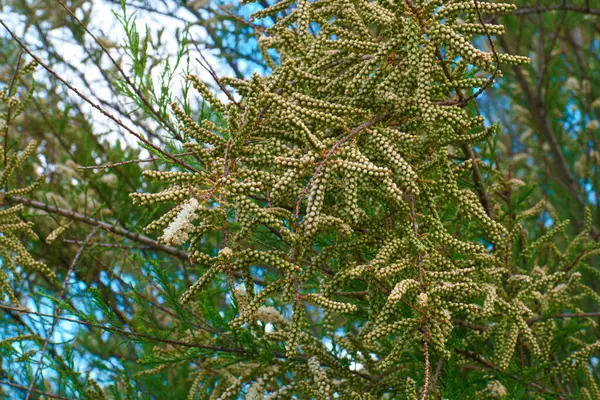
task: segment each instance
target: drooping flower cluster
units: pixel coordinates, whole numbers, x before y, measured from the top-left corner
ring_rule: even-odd
[[[217,282],[242,280],[249,290],[237,303],[238,317],[229,322],[233,329],[249,329],[263,345],[284,346],[285,351],[272,353],[278,362],[265,368],[280,379],[269,385],[256,384],[264,367],[251,368],[246,377],[215,379],[214,389],[222,399],[235,397],[243,391],[246,378],[251,396],[317,398],[370,398],[387,393],[412,398],[429,395],[434,363],[480,361],[497,372],[509,369],[518,345],[536,360],[549,360],[554,324],[539,319],[557,308],[576,308],[575,292],[585,290],[574,267],[562,265],[578,251],[590,258],[599,249],[585,243],[590,224],[577,242],[557,251],[559,263],[548,269],[534,268],[536,252],[566,227],[563,222],[530,244],[519,219],[539,213],[540,207],[525,211],[515,220],[499,214],[495,219],[479,193],[461,182],[480,165],[475,159],[461,164],[448,154],[450,146],[467,146],[493,137],[496,127],[484,127],[482,117],[470,115],[463,106],[466,97],[501,76],[500,65],[528,63],[527,57],[499,54],[474,47],[474,35],[484,39],[503,33],[502,26],[481,23],[483,15],[514,11],[511,4],[474,1],[399,2],[395,1],[282,1],[253,15],[256,19],[274,15],[277,22],[262,33],[258,44],[274,69],[269,76],[254,75],[249,80],[224,79],[222,83],[237,91],[242,101],[222,104],[196,76],[188,77],[209,103],[226,118],[223,127],[210,120],[196,121],[174,103],[173,110],[188,141],[183,146],[195,156],[197,172],[153,172],[148,175],[171,186],[159,193],[131,195],[141,206],[170,201],[178,205],[147,228],[165,230],[161,240],[178,245],[189,238],[191,261],[208,269],[181,297],[181,303],[192,303],[199,293]],[[208,255],[200,250],[204,238],[223,237],[222,248]],[[322,324],[336,345],[328,348],[316,335],[313,324]],[[498,397],[502,383],[492,376],[488,383]],[[488,355],[471,352],[483,343],[492,344]],[[260,321],[274,325],[273,330],[259,332]],[[271,305],[278,307],[286,320],[274,316]],[[254,278],[264,278],[259,291],[254,288]],[[336,335],[336,325],[345,327],[347,335]],[[485,72],[489,78],[472,78]],[[275,50],[278,62],[270,58]]]
[[[33,258],[22,241],[22,236],[35,240],[39,238],[32,229],[33,223],[24,221],[18,216],[24,209],[23,204],[9,205],[14,203],[11,198],[29,194],[38,188],[44,177],[40,176],[32,183],[23,187],[11,188],[13,184],[11,180],[37,148],[37,142],[31,141],[21,153],[5,151],[0,145],[0,154],[9,155],[4,160],[3,167],[0,171],[0,230],[0,255],[1,259],[0,278],[0,295],[3,300],[5,295],[15,304],[19,303],[11,284],[20,281],[20,268],[24,266],[27,270],[38,272],[51,281],[56,281],[56,275],[43,263]],[[22,113],[34,93],[34,84],[21,101],[18,97],[17,92],[19,85],[15,84],[0,91],[0,132],[7,130],[12,121]],[[30,63],[17,71],[13,80],[17,82],[24,76],[31,73],[36,68],[36,63]]]

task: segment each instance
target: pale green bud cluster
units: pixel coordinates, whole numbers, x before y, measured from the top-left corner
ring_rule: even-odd
[[[560,267],[544,272],[534,269],[535,252],[566,227],[559,222],[541,238],[517,248],[515,239],[526,236],[519,220],[492,216],[476,193],[465,187],[461,179],[477,165],[476,160],[460,164],[448,155],[449,146],[477,144],[495,134],[496,126],[484,127],[483,118],[469,115],[461,100],[501,76],[500,64],[514,65],[529,62],[526,57],[492,53],[474,46],[475,39],[503,33],[503,26],[476,23],[481,15],[510,12],[516,8],[509,3],[445,1],[419,2],[324,0],[295,2],[284,0],[254,14],[254,18],[275,17],[275,23],[263,32],[258,44],[263,54],[274,49],[280,58],[269,76],[222,80],[240,95],[240,102],[224,104],[196,77],[188,77],[202,95],[225,118],[222,127],[208,120],[198,124],[175,104],[173,110],[187,139],[184,147],[193,152],[198,172],[150,172],[146,175],[171,185],[159,193],[131,195],[136,204],[175,203],[174,209],[147,227],[165,236],[191,199],[198,200],[198,215],[185,226],[192,261],[209,267],[179,300],[192,305],[199,292],[226,277],[230,285],[251,282],[258,269],[266,279],[262,290],[248,291],[238,303],[238,315],[229,325],[285,348],[285,354],[277,353],[277,360],[285,365],[281,382],[268,387],[255,383],[251,393],[269,398],[363,398],[390,393],[417,399],[417,383],[430,378],[430,358],[465,361],[454,351],[483,343],[492,349],[482,359],[492,359],[496,372],[510,369],[517,346],[525,347],[533,359],[547,360],[552,329],[541,321],[539,327],[532,321],[557,307],[576,307],[572,292],[585,290],[574,272]],[[351,327],[347,338],[336,338],[336,349],[327,349],[311,332],[321,323],[331,332],[338,326]],[[226,238],[217,257],[200,253],[199,244],[224,232]],[[231,398],[244,389],[241,379],[222,391],[221,398]],[[344,352],[361,361],[360,374],[339,355]],[[502,394],[502,387],[492,379],[486,393]],[[261,331],[259,321],[275,325],[272,332]],[[540,206],[522,213],[524,218],[538,213]],[[470,77],[477,73],[488,73],[488,79]],[[588,256],[598,249],[589,247]]]

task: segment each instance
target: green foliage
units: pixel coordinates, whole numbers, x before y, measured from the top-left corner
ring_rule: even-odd
[[[114,5],[114,17],[124,36],[122,41],[98,28],[100,2],[8,0],[8,22],[27,47],[122,124],[117,131],[41,71],[28,77],[35,64],[26,64],[13,39],[0,36],[0,108],[2,208],[0,212],[0,353],[0,398],[173,399],[263,398],[444,399],[600,398],[598,386],[598,208],[594,197],[598,192],[598,60],[597,13],[585,0],[535,7],[475,1],[280,1],[242,6],[218,2],[133,1]],[[207,64],[205,48],[222,58],[235,78],[218,78]],[[217,81],[219,94],[192,73],[196,51],[202,68]],[[139,147],[128,145],[123,124],[149,141]],[[269,66],[267,75],[243,76],[249,65]],[[149,15],[160,17],[161,29],[141,28]],[[82,50],[81,61],[63,50],[63,41]],[[250,23],[228,12],[256,11]],[[190,22],[184,29],[170,28],[183,20]],[[189,77],[178,91],[180,72]],[[88,80],[94,70],[101,79]]]

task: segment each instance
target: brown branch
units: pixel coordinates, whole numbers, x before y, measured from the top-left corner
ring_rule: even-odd
[[[262,26],[258,25],[246,20],[241,17],[236,15],[222,6],[218,6],[219,9],[230,17],[241,23],[241,24],[246,25],[259,32],[262,32],[266,30],[266,28]]]
[[[118,244],[108,243],[91,243],[90,246],[91,247],[116,248],[117,249],[147,249],[152,248],[149,246],[136,246],[130,245],[132,246]],[[65,243],[81,245],[84,241],[78,240],[66,239],[62,241]]]
[[[49,398],[63,400],[71,400],[68,398],[56,395],[46,392],[35,389],[32,389],[32,391],[41,395],[45,396]],[[9,381],[0,381],[0,385],[5,385],[19,389],[25,391],[30,390],[26,387]]]
[[[52,213],[59,214],[73,220],[85,223],[86,224],[98,227],[109,232],[149,246],[159,251],[164,252],[181,259],[188,260],[188,253],[166,245],[161,244],[154,240],[146,236],[129,231],[115,224],[111,224],[95,219],[74,211],[53,206],[47,204],[39,201],[33,200],[23,197],[9,197],[3,200],[11,204],[15,204],[20,203],[26,206]]]
[[[557,319],[580,318],[587,318],[600,317],[600,312],[592,312],[588,313],[570,313],[560,314],[547,317],[550,319]],[[535,323],[543,318],[540,314],[529,319],[527,322],[529,324]]]
[[[194,348],[199,348],[216,351],[241,354],[252,354],[251,352],[242,348],[231,348],[207,345],[157,337],[146,334],[134,332],[114,327],[77,319],[59,316],[57,319],[82,325],[93,328],[104,330],[151,341],[178,346]],[[20,308],[16,308],[3,305],[0,305],[0,309],[19,312],[44,317],[53,317],[53,315]]]
[[[130,160],[122,162],[107,164],[95,166],[80,166],[76,168],[79,169],[84,170],[91,169],[98,169],[111,168],[130,164],[135,163],[154,162],[163,159],[159,157],[153,157],[146,159],[138,159]],[[183,152],[185,153],[174,154],[173,157],[181,157],[185,156],[194,155],[194,152]]]
[[[12,204],[20,204],[51,213],[56,213],[76,221],[95,226],[114,234],[125,237],[131,240],[148,246],[157,251],[160,251],[189,262],[189,256],[187,252],[167,245],[162,244],[144,235],[130,231],[115,224],[111,224],[95,219],[74,211],[53,206],[47,204],[39,201],[33,200],[23,197],[14,196],[3,199],[6,202]],[[253,280],[257,285],[264,286],[264,280],[253,276]],[[238,279],[243,277],[241,271],[235,271],[235,275]]]
[[[431,382],[431,390],[434,395],[436,394],[435,391],[436,391],[437,383],[439,377],[442,371],[443,366],[444,362],[444,358],[440,357],[438,361],[434,375]]]
[[[429,345],[430,334],[429,317],[425,309],[423,312],[423,337],[425,365],[424,381],[423,386],[421,400],[427,400],[429,396],[431,371]],[[426,295],[426,287],[424,281],[424,273],[422,261],[422,257],[421,253],[417,254],[418,268],[418,277],[421,293]],[[412,229],[415,237],[419,237],[418,226],[415,211],[415,199],[411,197],[410,200],[410,211],[412,222]],[[431,390],[435,392],[435,384]]]

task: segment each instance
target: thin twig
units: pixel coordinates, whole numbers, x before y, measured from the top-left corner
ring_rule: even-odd
[[[35,389],[33,389],[33,392],[40,394],[49,398],[63,400],[71,400],[68,398],[56,395],[46,392]],[[30,389],[26,387],[9,381],[0,381],[0,385],[5,385],[9,386],[25,391],[29,390]]]
[[[39,201],[33,200],[23,197],[14,196],[3,199],[6,203],[15,204],[21,203],[26,206],[45,211],[49,213],[54,213],[59,214],[73,220],[81,222],[90,225],[95,226],[114,234],[125,237],[131,240],[148,246],[157,251],[160,251],[189,262],[189,256],[187,252],[167,245],[162,244],[144,235],[130,231],[122,227],[115,224],[111,224],[88,217],[85,215],[74,211],[53,206],[47,204]],[[254,283],[264,287],[264,279],[253,277]],[[240,271],[235,271],[234,275],[238,278],[244,277]]]
[[[547,317],[550,319],[558,319],[581,318],[587,318],[600,317],[600,312],[592,312],[588,313],[570,313],[560,314]],[[526,323],[531,324],[542,319],[544,317],[540,315],[538,315],[531,318]]]
[[[124,79],[126,82],[134,91],[143,103],[159,122],[163,123],[166,128],[175,136],[181,139],[181,138],[175,129],[169,121],[164,119],[153,107],[151,103],[147,100],[141,91],[130,79],[128,75],[123,70],[118,62],[114,58],[107,49],[87,27],[75,14],[62,0],[56,0],[78,23],[91,38],[99,45],[102,50],[109,58],[113,65]]]
[[[188,253],[184,251],[165,245],[161,244],[146,236],[129,231],[115,224],[111,224],[101,221],[95,219],[74,211],[53,206],[39,201],[33,200],[23,197],[9,197],[4,200],[8,203],[16,204],[18,203],[51,213],[59,214],[73,220],[85,223],[89,225],[96,226],[111,233],[123,236],[136,242],[147,245],[155,249],[169,254],[181,259],[188,260]]]
[[[0,23],[17,43],[41,66],[70,90],[91,106],[110,119],[146,145],[168,158],[172,161],[188,170],[195,172],[199,172],[197,169],[179,160],[170,154],[164,151],[154,144],[127,126],[119,119],[104,109],[98,104],[91,100],[63,78],[38,57],[12,32],[2,19],[0,19]]]
[[[148,246],[133,246],[108,243],[91,243],[90,246],[91,247],[116,248],[119,249],[149,249],[152,247]],[[81,245],[84,242],[80,240],[65,239],[63,242],[73,244]]]
[[[243,24],[248,26],[258,31],[258,32],[262,32],[266,30],[266,28],[262,26],[255,24],[240,17],[234,14],[228,10],[221,6],[218,6],[218,8],[232,18]]]
[[[437,382],[442,370],[444,362],[444,359],[440,357],[433,377],[431,383],[431,390],[434,395],[435,395],[436,388],[437,386]]]
[[[91,322],[72,318],[58,316],[57,319],[64,321],[87,326],[92,328],[96,328],[121,334],[128,336],[133,336],[141,339],[173,345],[192,348],[200,348],[209,350],[218,351],[241,354],[251,354],[251,352],[242,348],[231,348],[216,346],[205,345],[197,343],[193,343],[177,340],[162,338],[149,335]],[[53,315],[24,309],[0,305],[0,309],[12,311],[34,315],[42,317],[54,317]]]
[[[429,396],[431,367],[430,362],[429,342],[430,336],[429,317],[425,309],[423,310],[423,339],[424,349],[423,349],[425,365],[424,381],[423,386],[421,400],[427,400]],[[423,255],[419,254],[417,255],[418,267],[418,277],[421,293],[426,295],[426,287],[424,281],[424,272],[422,262]],[[410,198],[410,211],[412,222],[412,229],[415,237],[419,237],[418,227],[415,210],[415,198]],[[423,256],[427,257],[427,253]],[[435,387],[433,387],[433,391],[435,391]]]
[[[243,109],[239,102],[237,102],[229,90],[222,84],[220,79],[217,74],[206,59],[200,50],[199,46],[195,45],[196,48],[200,56],[204,61],[204,63],[197,58],[196,57],[196,61],[208,72],[224,94],[228,97],[230,101],[234,103],[239,109]]]
[[[34,386],[41,371],[45,355],[56,325],[60,316],[60,307],[57,303],[54,308],[53,319],[43,344],[37,369],[33,375],[25,400],[29,400],[32,394]],[[94,234],[95,234],[98,228],[96,226],[87,236],[76,254],[64,278],[58,298],[58,302],[62,301],[66,294],[71,275],[75,267],[82,255],[84,250]]]
[[[95,166],[80,166],[76,168],[79,169],[84,170],[91,169],[99,169],[112,168],[129,164],[136,163],[153,162],[158,161],[163,159],[159,157],[153,157],[146,159],[138,159],[130,160],[122,162],[107,164]],[[194,152],[185,152],[183,153],[173,154],[174,157],[181,157],[185,156],[194,155]]]

